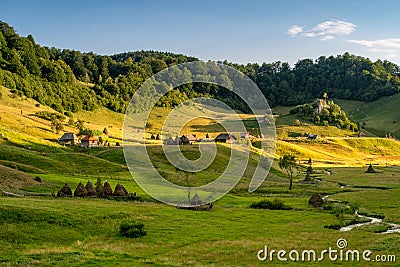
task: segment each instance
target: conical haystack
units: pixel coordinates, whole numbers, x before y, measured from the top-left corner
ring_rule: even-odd
[[[108,182],[107,180],[104,184],[104,185],[101,195],[102,198],[106,198],[112,196],[113,192],[111,187],[109,183]]]
[[[63,187],[58,191],[57,196],[58,197],[72,197],[72,191],[68,184],[66,182]]]
[[[312,180],[311,175],[310,177],[310,173],[307,172],[304,180],[302,181],[307,182],[311,182]]]
[[[85,187],[87,192],[87,196],[90,197],[96,197],[96,190],[93,184],[89,181],[88,181]]]
[[[114,191],[113,196],[120,197],[126,197],[128,194],[127,190],[125,188],[122,184],[118,183],[116,186]]]
[[[376,172],[373,167],[371,163],[370,164],[366,172],[367,173],[376,173]]]
[[[307,174],[313,174],[313,170],[312,166],[309,166],[306,171]]]
[[[87,195],[87,191],[83,184],[80,182],[74,192],[74,196],[77,197],[86,197]]]
[[[102,183],[100,182],[99,181],[96,185],[95,189],[97,197],[101,197],[101,196],[103,189],[104,188]]]

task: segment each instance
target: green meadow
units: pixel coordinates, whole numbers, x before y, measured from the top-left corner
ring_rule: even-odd
[[[100,131],[106,126],[110,132],[109,139],[113,146],[88,149],[58,145],[55,141],[61,136],[52,132],[50,122],[34,116],[35,112],[45,110],[53,111],[29,99],[12,95],[7,89],[2,88],[3,96],[0,100],[0,132],[3,136],[0,140],[0,190],[18,194],[39,193],[47,196],[0,197],[0,266],[264,266],[268,265],[281,266],[394,266],[394,262],[334,262],[326,258],[324,262],[282,262],[277,260],[261,262],[257,258],[257,252],[266,246],[274,250],[314,250],[319,252],[330,247],[337,248],[336,241],[341,238],[347,239],[348,249],[371,250],[374,255],[397,255],[397,265],[400,260],[400,233],[379,233],[389,228],[389,224],[400,224],[399,198],[400,194],[400,143],[395,140],[384,139],[374,135],[366,138],[355,138],[354,133],[331,126],[294,125],[295,116],[286,114],[288,109],[280,108],[282,115],[276,119],[277,131],[276,155],[270,171],[262,185],[253,194],[247,191],[259,157],[256,140],[251,150],[249,162],[243,176],[230,193],[215,202],[211,211],[190,210],[180,209],[160,203],[149,196],[137,185],[127,168],[122,148],[114,145],[121,138],[123,115],[106,110],[73,114],[74,119],[82,119],[89,128]],[[73,191],[81,181],[84,185],[88,180],[95,184],[98,179],[109,182],[113,190],[119,182],[131,193],[137,192],[137,199],[57,198],[52,196],[67,182]],[[216,159],[203,171],[189,175],[189,186],[208,184],[223,172],[231,153],[228,145],[218,145]],[[168,163],[159,141],[146,148],[154,166],[167,180],[185,186],[187,177]],[[356,218],[349,206],[365,214],[383,217],[382,223],[360,227],[347,232],[330,229],[334,226],[352,223]],[[215,137],[222,129],[211,120],[199,119],[187,123],[182,131]],[[295,155],[299,165],[294,170],[294,187],[288,191],[289,182],[285,171],[278,167],[278,158],[287,153]],[[119,235],[119,225],[125,221],[143,222],[147,234],[140,238],[129,238]],[[149,134],[159,130],[169,110],[160,108],[152,113]],[[266,200],[283,202],[291,210],[253,209],[250,205]],[[307,202],[315,192],[327,196],[331,209],[314,208]],[[200,155],[198,144],[181,147],[182,152],[188,159],[197,159]],[[313,160],[314,171],[311,176],[318,184],[303,184],[309,157]],[[293,137],[291,133],[317,132],[321,138],[312,141]],[[247,128],[254,128],[255,119],[242,114]],[[371,162],[377,173],[364,173]],[[64,121],[64,131],[78,132]]]

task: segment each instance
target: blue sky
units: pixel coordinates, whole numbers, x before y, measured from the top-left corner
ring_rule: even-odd
[[[258,62],[286,61],[293,65],[300,58],[317,58],[322,55],[335,55],[347,52],[367,57],[372,60],[387,59],[400,65],[400,1],[394,0],[371,1],[367,0],[303,1],[299,0],[261,1],[228,1],[224,0],[180,1],[148,1],[33,1],[3,0],[0,9],[0,20],[7,22],[21,35],[32,34],[37,42],[42,45],[79,50],[85,52],[92,51],[99,54],[110,54],[138,50],[158,50],[184,54],[198,57],[204,60],[225,60],[241,63]]]

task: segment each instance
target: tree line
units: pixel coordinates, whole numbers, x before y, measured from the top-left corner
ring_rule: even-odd
[[[99,106],[103,106],[118,112],[125,112],[129,102],[136,91],[145,80],[161,70],[185,62],[198,61],[197,58],[180,54],[152,51],[140,51],[124,53],[108,56],[65,49],[51,48],[38,45],[30,34],[26,37],[19,36],[11,26],[4,22],[0,22],[0,84],[13,90],[17,93],[34,99],[61,112],[69,111],[92,110]],[[315,60],[309,59],[299,60],[292,68],[288,63],[279,61],[271,63],[255,64],[236,64],[225,61],[217,63],[228,65],[241,71],[253,80],[258,86],[272,106],[280,105],[291,106],[310,102],[325,92],[329,93],[330,97],[353,100],[370,101],[398,92],[400,87],[399,66],[386,60],[373,62],[367,58],[346,54],[335,56],[322,56]],[[247,111],[247,106],[238,97],[226,88],[206,83],[189,83],[173,90],[160,99],[156,104],[163,107],[173,107],[191,98],[198,96],[206,96],[222,100],[233,108]],[[229,78],[221,74],[218,78],[230,83]],[[158,84],[156,86],[168,88],[169,84]]]

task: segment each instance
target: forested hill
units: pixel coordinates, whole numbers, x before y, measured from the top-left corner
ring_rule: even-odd
[[[108,56],[44,47],[37,44],[32,36],[21,37],[6,23],[0,21],[0,84],[13,90],[18,94],[30,97],[61,112],[66,111],[92,110],[101,105],[118,112],[124,112],[128,102],[141,83],[158,71],[173,65],[198,59],[194,57],[163,52],[147,51],[132,52]],[[372,62],[368,59],[346,53],[338,56],[321,57],[315,60],[308,59],[300,60],[292,68],[288,63],[280,62],[242,65],[226,62],[220,62],[229,65],[243,72],[256,82],[272,106],[279,105],[294,105],[309,102],[327,92],[330,97],[355,100],[370,101],[398,92],[400,88],[400,68],[391,62],[381,61]],[[174,106],[191,97],[205,95],[223,100],[235,108],[245,109],[240,101],[227,90],[208,84],[192,84],[181,87],[170,93],[159,102],[159,106]]]

